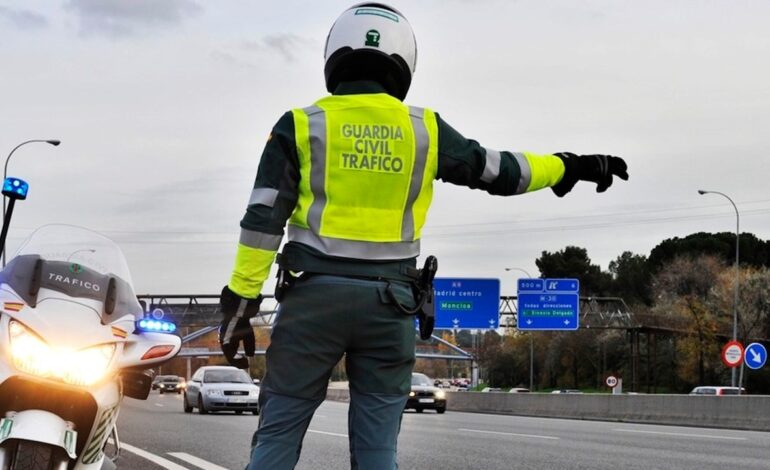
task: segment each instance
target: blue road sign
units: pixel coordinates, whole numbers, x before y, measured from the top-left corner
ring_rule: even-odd
[[[473,279],[435,278],[434,284],[436,312],[435,329],[496,329],[499,325],[500,279]]]
[[[577,330],[579,326],[579,281],[575,279],[518,279],[518,330]]]
[[[768,355],[765,347],[759,343],[752,343],[745,348],[744,361],[747,367],[754,370],[762,368],[766,363]]]

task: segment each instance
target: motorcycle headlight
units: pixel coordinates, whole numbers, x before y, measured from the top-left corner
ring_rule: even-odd
[[[77,351],[53,349],[30,330],[18,322],[11,321],[9,326],[10,336],[10,353],[14,366],[21,371],[41,377],[58,379],[73,385],[86,386],[92,385],[100,380],[107,374],[115,349],[115,344],[104,344]]]

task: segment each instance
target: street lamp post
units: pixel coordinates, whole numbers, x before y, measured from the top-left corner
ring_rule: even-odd
[[[529,371],[530,375],[529,380],[529,390],[532,391],[534,390],[533,386],[534,382],[534,353],[533,336],[533,332],[529,332],[530,346],[530,367]],[[506,267],[505,271],[517,270],[523,272],[527,277],[531,279],[533,277],[525,270],[520,268],[512,267]]]
[[[3,181],[7,178],[7,172],[8,164],[11,158],[15,151],[24,145],[31,143],[47,143],[54,146],[58,146],[61,142],[60,140],[50,139],[47,140],[43,139],[34,139],[23,142],[19,144],[11,150],[5,161]],[[3,219],[5,218],[6,210],[6,205],[5,198],[3,198]],[[3,251],[2,258],[2,266],[4,267],[6,263],[6,256],[5,251]]]
[[[699,195],[710,194],[717,194],[723,196],[731,203],[735,210],[736,216],[736,240],[735,261],[736,279],[735,277],[734,299],[733,328],[732,340],[737,341],[737,317],[739,297],[739,250],[740,220],[738,208],[732,199],[722,192],[714,191],[698,190]],[[736,368],[733,366],[731,376],[731,384],[734,388],[736,385]]]

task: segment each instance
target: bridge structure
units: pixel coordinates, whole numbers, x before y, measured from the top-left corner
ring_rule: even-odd
[[[185,333],[182,335],[183,345],[217,330],[221,318],[218,295],[139,295],[138,299],[145,309],[146,316],[173,321]],[[266,295],[260,309],[260,315],[250,321],[254,327],[271,327],[277,312],[278,304],[273,295]],[[434,335],[434,340],[446,346],[457,354],[453,355],[417,352],[417,356],[435,359],[445,359],[472,360],[472,355],[458,347]],[[196,349],[183,348],[178,357],[199,357],[215,355],[221,355],[221,351],[203,351]],[[264,355],[264,349],[256,353]]]
[[[690,334],[691,330],[686,319],[634,313],[620,297],[580,297],[580,329],[606,330],[611,329],[626,331],[629,344],[630,368],[631,373],[630,384],[632,391],[637,391],[641,370],[641,338],[645,339],[648,369],[653,362],[650,357],[655,357],[657,338],[662,336],[667,338]],[[137,297],[145,308],[146,315],[157,319],[162,318],[175,322],[182,335],[183,347],[178,357],[204,357],[221,355],[221,351],[204,348],[189,347],[189,343],[217,330],[221,318],[218,295],[141,295]],[[418,342],[416,356],[420,358],[470,361],[473,378],[477,375],[478,368],[473,354],[435,335],[427,342]],[[516,329],[518,320],[517,296],[501,296],[499,306],[499,323],[501,331]],[[278,305],[273,296],[267,295],[262,303],[260,315],[251,321],[253,326],[267,328],[271,327],[277,312]],[[449,350],[449,354],[440,352],[437,347],[439,343]],[[266,350],[260,349],[256,354],[264,354]],[[648,375],[655,372],[648,370]]]

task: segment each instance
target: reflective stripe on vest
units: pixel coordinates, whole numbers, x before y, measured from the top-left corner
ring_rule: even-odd
[[[391,96],[377,94],[334,96],[324,98],[311,107],[293,111],[300,170],[299,198],[288,228],[288,239],[311,246],[326,254],[351,258],[376,260],[409,258],[419,255],[419,238],[432,197],[432,184],[437,172],[437,128],[435,114],[429,110],[406,106]]]

